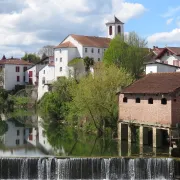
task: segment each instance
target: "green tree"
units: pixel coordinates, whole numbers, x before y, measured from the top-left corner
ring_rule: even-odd
[[[89,129],[92,125],[101,134],[105,132],[105,127],[115,128],[117,123],[118,113],[118,105],[116,92],[118,87],[124,87],[130,84],[132,80],[131,76],[122,68],[118,68],[114,65],[107,67],[102,67],[97,71],[96,71],[94,75],[89,75],[81,79],[79,83],[70,90],[72,98],[72,101],[69,102],[69,115],[70,119],[76,118],[81,125],[83,118],[89,126]]]
[[[76,82],[74,80],[69,78],[70,79],[65,78],[61,77],[63,78],[59,78],[53,85],[53,92],[46,93],[41,100],[39,104],[39,108],[40,112],[44,118],[46,118],[59,121],[60,120],[64,120],[68,113],[68,108],[66,103],[70,101],[71,101],[71,96],[69,92],[70,87]]]
[[[137,79],[141,76],[144,71],[144,62],[147,61],[148,56],[149,52],[147,47],[146,49],[147,42],[143,39],[138,36],[135,32],[130,32],[127,37],[117,35],[111,42],[109,47],[105,52],[103,60],[104,64],[107,65],[115,64],[116,66],[124,68],[132,75]]]
[[[90,67],[94,65],[94,61],[93,58],[91,58],[87,56],[87,57],[84,58],[84,62],[85,68],[86,73],[88,74],[90,70]]]
[[[27,54],[27,53],[23,56],[25,57],[22,57],[23,60],[28,61],[31,63],[36,63],[40,61],[40,57],[39,57],[35,54],[29,53],[31,54]]]

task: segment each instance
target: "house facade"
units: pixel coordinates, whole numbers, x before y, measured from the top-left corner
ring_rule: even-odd
[[[32,63],[30,63],[26,61],[20,59],[14,58],[10,58],[12,59],[4,59],[0,60],[0,64],[1,78],[1,87],[7,90],[12,90],[14,89],[16,85],[25,85],[26,81],[25,74],[26,70],[32,66]]]
[[[66,37],[59,45],[54,48],[54,57],[46,58],[36,64],[32,67],[27,70],[26,76],[26,80],[29,84],[36,85],[38,90],[38,100],[40,100],[44,93],[49,91],[50,85],[60,77],[80,77],[86,75],[85,68],[83,58],[88,57],[93,58],[94,62],[101,62],[103,58],[105,50],[107,49],[112,38],[113,38],[118,34],[124,34],[124,24],[114,16],[114,21],[106,23],[107,29],[108,29],[108,33],[107,37],[87,36],[71,34]],[[77,63],[69,65],[76,58],[80,60]],[[89,71],[93,71],[92,67]]]
[[[68,64],[75,58],[77,58],[82,59],[86,57],[93,58],[94,62],[101,62],[103,58],[105,50],[107,49],[112,38],[113,38],[118,34],[124,34],[124,23],[123,23],[115,17],[114,16],[114,21],[106,23],[108,33],[107,37],[88,36],[78,35],[72,34],[66,37],[59,45],[55,47],[54,51],[55,69],[55,81],[59,77],[63,76],[67,77],[71,76],[75,76],[74,72],[78,74],[75,74],[82,77],[85,73],[85,67],[83,61],[79,62],[78,65],[74,65],[69,66]]]
[[[150,125],[155,126],[172,127],[179,123],[180,123],[180,113],[179,109],[180,105],[180,73],[176,72],[177,73],[156,73],[147,75],[143,78],[135,82],[131,85],[124,89],[119,95],[119,121],[124,122]]]
[[[174,72],[179,71],[180,67],[178,66],[168,64],[160,63],[162,62],[153,61],[155,62],[151,62],[145,63],[145,70],[146,74],[153,73],[168,72]]]
[[[34,85],[36,87],[37,91],[37,98],[39,101],[46,91],[47,93],[49,89],[49,83],[52,83],[54,80],[55,76],[54,69],[55,71],[54,64],[54,58],[55,57],[51,56],[43,59],[39,62],[30,68],[26,71],[26,82],[31,85]]]

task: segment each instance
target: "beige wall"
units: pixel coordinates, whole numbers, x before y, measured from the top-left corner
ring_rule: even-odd
[[[161,104],[161,101],[162,95],[157,95],[159,96],[153,95],[155,96],[143,95],[124,95],[128,98],[128,102],[127,103],[123,103],[123,100],[124,94],[120,94],[119,97],[119,118],[120,120],[137,122],[138,123],[150,124],[154,124],[171,125],[171,109],[172,105],[171,101],[171,97],[167,96],[163,96],[168,100],[166,105]],[[149,98],[153,98],[153,104],[148,104],[148,100]],[[140,97],[141,101],[140,103],[136,103],[135,100],[138,97]],[[180,115],[180,110],[179,113]]]

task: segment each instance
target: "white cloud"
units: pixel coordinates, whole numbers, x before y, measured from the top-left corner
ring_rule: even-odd
[[[162,15],[164,18],[165,16],[165,18],[174,16],[176,13],[180,11],[180,6],[174,8],[170,7],[169,7],[167,12]]]
[[[104,34],[105,30],[105,22],[111,17],[115,15],[119,18],[124,22],[126,22],[130,19],[139,17],[141,15],[146,11],[145,7],[141,4],[135,3],[129,3],[124,0],[106,0],[106,4],[103,0],[73,0],[75,1],[69,0],[17,0],[16,7],[12,8],[12,6],[10,2],[14,2],[14,0],[4,0],[6,3],[7,10],[0,14],[0,40],[1,38],[0,45],[9,47],[13,46],[12,52],[15,52],[14,48],[16,46],[18,50],[16,52],[20,52],[20,53],[28,50],[33,52],[44,45],[51,44],[57,44],[69,34],[74,33],[79,34],[96,35],[100,35]],[[9,54],[10,49],[8,49]],[[11,5],[11,8],[8,7]]]
[[[169,18],[171,19],[167,19],[166,24],[169,25],[172,23],[173,19],[174,18]]]
[[[165,45],[171,46],[175,46],[180,43],[180,29],[176,28],[169,32],[164,32],[156,33],[148,37],[147,39],[149,46],[158,45],[166,46]]]

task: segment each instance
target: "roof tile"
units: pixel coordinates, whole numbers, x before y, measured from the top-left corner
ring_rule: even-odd
[[[149,74],[137,81],[132,84],[123,90],[121,93],[125,94],[129,93],[136,94],[146,93],[147,94],[169,93],[175,92],[174,91],[178,88],[180,88],[180,72],[176,72],[172,73],[157,73]]]

